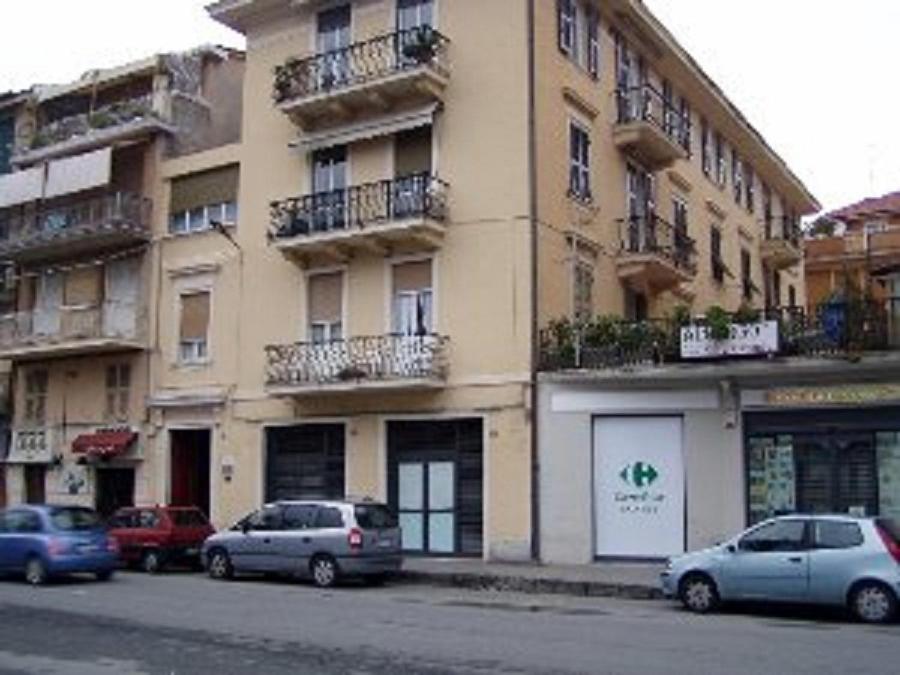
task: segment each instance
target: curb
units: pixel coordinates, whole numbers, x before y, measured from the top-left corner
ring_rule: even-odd
[[[533,578],[473,573],[469,574],[413,571],[401,571],[395,578],[404,582],[483,591],[494,591],[515,592],[529,594],[551,594],[584,597],[601,597],[638,600],[659,600],[664,598],[660,588],[647,585],[610,582],[578,581],[547,578]]]

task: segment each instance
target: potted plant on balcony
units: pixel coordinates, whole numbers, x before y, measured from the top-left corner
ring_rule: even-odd
[[[438,35],[430,25],[423,25],[409,31],[402,35],[402,53],[405,58],[418,64],[426,63],[432,60],[436,53],[438,45]]]
[[[720,342],[728,339],[731,333],[731,327],[732,321],[730,315],[721,307],[717,305],[712,305],[705,314],[705,320],[708,331],[709,338],[715,341]]]
[[[365,379],[368,377],[368,373],[360,367],[353,365],[347,366],[338,371],[337,376],[339,381],[346,382]]]

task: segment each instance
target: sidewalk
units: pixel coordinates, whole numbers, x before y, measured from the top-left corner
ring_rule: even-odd
[[[597,563],[579,566],[544,565],[532,563],[495,563],[474,559],[443,559],[406,557],[400,578],[404,581],[481,590],[510,591],[514,592],[639,599],[657,599],[662,597],[659,585],[659,575],[663,568],[661,564],[641,563]]]

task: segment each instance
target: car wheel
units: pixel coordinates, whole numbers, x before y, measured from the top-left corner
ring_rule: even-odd
[[[227,552],[221,549],[215,549],[209,553],[208,562],[208,573],[211,578],[219,580],[232,579],[234,570]]]
[[[321,588],[328,588],[332,587],[337,583],[339,574],[339,569],[336,561],[331,556],[325,555],[320,555],[313,558],[310,565],[310,570],[313,581],[315,585]]]
[[[163,565],[161,553],[155,550],[148,550],[142,555],[141,562],[141,567],[143,571],[149,574],[155,574],[160,572]]]
[[[856,587],[851,594],[849,606],[852,613],[861,621],[867,623],[885,623],[891,621],[897,610],[897,599],[893,592],[883,584],[876,582],[864,582]]]
[[[95,577],[98,581],[105,582],[111,580],[114,575],[114,570],[104,570],[99,572],[95,573]]]
[[[680,583],[679,597],[685,608],[694,613],[703,614],[711,612],[717,608],[720,601],[715,582],[708,576],[704,574],[690,574]]]
[[[36,556],[30,556],[26,562],[25,569],[25,579],[27,583],[33,586],[39,586],[45,584],[48,578],[46,567],[41,559]]]

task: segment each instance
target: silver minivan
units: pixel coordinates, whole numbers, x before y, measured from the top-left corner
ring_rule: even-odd
[[[756,601],[802,603],[845,606],[860,620],[873,623],[888,622],[895,616],[900,598],[900,523],[882,518],[861,518],[839,515],[793,515],[775,518],[761,523],[721,545],[672,559],[662,574],[662,587],[665,595],[679,598],[688,610],[701,613],[711,611],[724,601]]]
[[[238,573],[284,574],[311,578],[318,587],[329,587],[346,577],[360,577],[372,581],[379,581],[400,570],[402,563],[400,532],[396,518],[386,505],[367,501],[278,501],[248,515],[228,530],[220,532],[208,538],[203,544],[202,559],[210,576],[216,579],[227,579]]]

